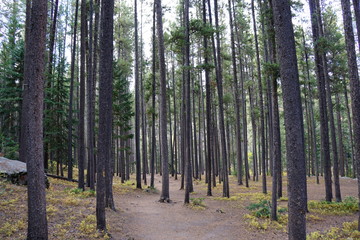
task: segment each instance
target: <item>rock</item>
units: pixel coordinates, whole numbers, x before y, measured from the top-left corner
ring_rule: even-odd
[[[10,175],[22,173],[27,173],[26,163],[15,160],[11,160],[4,157],[0,157],[0,172],[1,174],[6,173],[4,174]]]
[[[8,180],[15,184],[26,185],[27,183],[27,170],[26,163],[18,161],[19,160],[11,160],[4,157],[0,157],[0,177],[6,178]],[[48,188],[50,184],[44,172],[44,176],[46,187]]]
[[[216,209],[216,212],[221,213],[226,213],[224,211],[220,209]]]

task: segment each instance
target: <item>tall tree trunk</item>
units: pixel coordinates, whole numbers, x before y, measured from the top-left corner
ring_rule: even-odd
[[[142,26],[143,22],[142,17],[143,16],[142,11],[142,3],[144,2],[141,2],[141,23],[140,50],[140,79],[141,95],[141,99],[142,125],[142,142],[143,172],[143,176],[142,177],[145,185],[147,185],[147,181],[146,174],[148,172],[148,168],[147,137],[147,128],[146,109],[145,98],[144,93],[145,95],[144,88],[144,83],[143,73],[145,69],[144,69],[143,65],[144,61],[143,56],[143,39]]]
[[[79,177],[78,188],[85,190],[84,179],[85,157],[85,78],[86,78],[85,74],[86,46],[86,31],[87,19],[86,12],[87,10],[86,5],[86,1],[82,0],[81,5],[81,32],[80,55],[80,95],[80,101],[79,124],[79,152],[78,165]]]
[[[341,193],[340,189],[339,172],[338,154],[336,137],[335,126],[334,116],[333,109],[333,105],[331,95],[331,90],[329,80],[330,82],[329,76],[325,76],[325,81],[327,96],[327,104],[329,115],[330,131],[332,148],[333,160],[334,160],[333,165],[334,182],[335,190],[335,197],[337,202],[341,202]],[[327,69],[325,60],[323,60],[325,64],[325,75],[327,75]],[[325,58],[325,56],[322,57]]]
[[[191,141],[191,120],[190,85],[191,80],[190,71],[190,50],[189,27],[189,0],[184,0],[184,21],[185,31],[184,35],[185,39],[184,56],[184,100],[185,104],[184,113],[184,148],[184,152],[183,161],[185,161],[185,196],[184,203],[186,204],[190,203],[191,181],[192,177],[191,170],[191,151],[190,147]]]
[[[344,89],[345,103],[347,110],[347,114],[349,130],[349,137],[351,149],[352,168],[352,177],[355,178],[356,176],[356,168],[355,155],[354,144],[353,131],[353,127],[351,115],[350,110],[349,102],[348,98],[347,87],[346,83],[344,83]]]
[[[257,65],[258,82],[259,94],[260,116],[261,142],[261,153],[262,175],[262,180],[263,184],[262,187],[263,193],[267,194],[266,177],[266,173],[265,152],[265,132],[264,113],[264,109],[262,83],[262,79],[260,65],[260,60],[259,51],[258,40],[256,22],[254,6],[254,0],[252,0],[251,3],[252,13],[253,25],[255,40],[256,57]]]
[[[193,121],[193,141],[192,147],[193,145],[194,164],[194,177],[195,179],[199,179],[199,170],[198,153],[198,149],[197,136],[196,132],[197,132],[196,124],[196,120],[195,101],[195,94],[194,83],[195,79],[193,77],[191,81],[192,83],[192,97]]]
[[[156,101],[155,103],[156,89],[156,78],[155,80],[156,67],[155,63],[156,59],[155,32],[155,26],[156,20],[155,22],[156,12],[156,4],[154,1],[153,12],[153,26],[152,45],[153,49],[152,50],[152,142],[151,154],[150,169],[151,173],[150,184],[151,187],[154,187],[155,161],[156,142],[155,123],[155,109]]]
[[[253,148],[253,181],[258,181],[258,169],[257,162],[258,164],[257,157],[257,144],[256,142],[257,136],[256,132],[257,134],[256,128],[257,130],[255,115],[254,111],[251,111],[251,118],[252,130]],[[254,106],[252,94],[253,91],[252,91],[249,86],[249,90],[250,108],[254,110]]]
[[[241,97],[242,101],[243,121],[243,135],[244,149],[244,153],[245,173],[245,186],[248,187],[249,187],[249,181],[250,175],[249,171],[248,154],[248,146],[247,127],[247,117],[246,96],[244,83],[245,79],[243,76],[243,71],[244,70],[240,69],[241,73]],[[240,61],[240,68],[243,65],[241,59]]]
[[[26,9],[25,51],[24,64],[24,84],[21,123],[20,152],[20,161],[27,163],[28,199],[28,224],[27,239],[48,239],[48,233],[46,211],[45,184],[44,177],[44,166],[43,161],[44,157],[43,150],[43,114],[44,92],[45,57],[46,39],[47,9],[47,1],[43,0],[27,0]]]
[[[342,120],[340,106],[340,98],[339,93],[336,93],[336,108],[337,126],[337,134],[338,138],[339,158],[339,173],[343,178],[345,175],[345,156],[343,139]]]
[[[91,190],[95,190],[95,177],[94,170],[95,166],[94,149],[94,140],[95,134],[94,132],[95,124],[94,120],[95,108],[93,100],[95,93],[95,86],[93,76],[94,78],[93,69],[93,57],[94,53],[93,48],[93,0],[90,0],[89,27],[89,45],[88,60],[87,64],[88,66],[87,70],[88,74],[87,83],[87,101],[88,107],[87,126],[88,136],[87,140],[88,146],[88,167],[87,171],[89,182],[87,183]]]
[[[303,34],[303,38],[304,56],[306,65],[306,69],[307,83],[306,85],[308,93],[309,107],[310,122],[311,126],[310,125],[311,133],[311,138],[312,138],[311,142],[312,148],[311,146],[312,152],[311,154],[312,158],[313,164],[315,167],[316,181],[318,185],[319,183],[319,170],[317,154],[316,131],[315,121],[313,107],[313,92],[312,87],[310,81],[310,72],[309,61],[309,57],[306,45],[304,31]]]
[[[237,149],[236,153],[237,159],[237,180],[239,185],[242,185],[242,152],[241,147],[242,149],[241,138],[241,126],[240,107],[239,88],[237,74],[237,67],[236,58],[235,47],[233,19],[231,0],[228,1],[229,7],[228,6],[229,14],[230,27],[231,35],[231,49],[232,57],[233,79],[233,88],[235,100],[234,103],[235,107],[236,119],[235,125],[236,129],[236,143]]]
[[[276,70],[273,68],[269,77],[270,83],[271,100],[270,101],[272,105],[271,118],[272,119],[270,128],[272,128],[272,145],[271,147],[273,163],[272,170],[273,179],[272,182],[272,203],[271,216],[272,220],[277,220],[277,200],[282,193],[282,186],[281,182],[282,180],[281,175],[282,175],[281,152],[280,124],[279,110],[278,101],[278,97],[277,72],[273,72]],[[274,28],[273,9],[273,1],[271,0],[269,2],[271,14],[269,21],[268,34],[269,38],[268,42],[269,52],[269,60],[272,65],[276,64],[276,52]]]
[[[211,170],[212,162],[212,137],[211,130],[212,126],[211,115],[211,91],[209,71],[209,60],[208,53],[206,50],[204,54],[205,75],[205,79],[206,99],[206,126],[207,132],[206,137],[207,145],[206,166],[207,192],[207,196],[212,196],[211,180],[211,176],[212,168]],[[206,0],[203,0],[202,4],[203,22],[205,26],[207,22],[206,17]],[[204,46],[204,50],[208,48],[208,38],[205,34],[203,37]]]
[[[79,2],[80,1],[76,0],[75,11],[73,34],[72,53],[71,57],[70,78],[70,83],[69,104],[68,125],[68,179],[71,180],[73,179],[73,147],[72,143],[73,143],[72,137],[73,123],[73,106],[74,84],[75,68],[76,46],[77,29],[78,9]]]
[[[96,214],[97,222],[97,230],[106,231],[105,206],[106,206],[105,197],[106,187],[112,187],[110,186],[106,186],[106,179],[112,173],[108,172],[110,165],[111,157],[112,119],[112,97],[113,87],[112,83],[113,77],[113,26],[114,4],[114,0],[110,0],[106,1],[101,1],[101,18],[100,51],[99,80],[99,124],[98,147],[97,174]]]
[[[55,43],[57,20],[58,12],[59,0],[56,0],[55,3],[53,1],[51,12],[51,22],[49,38],[49,57],[48,61],[47,78],[45,93],[45,97],[49,97],[51,96],[46,96],[47,89],[51,90],[53,79],[53,62]],[[50,147],[51,147],[49,142],[45,142],[44,145],[45,145],[44,150],[44,167],[46,171],[48,169],[49,161],[49,155]],[[49,106],[48,106],[45,101],[45,105],[44,108],[49,111],[50,111]],[[44,138],[48,138],[50,136],[47,136],[46,132]],[[45,132],[47,127],[50,127],[46,125],[45,128]]]
[[[137,0],[134,0],[134,24],[135,32],[134,30],[135,40],[135,68],[134,72],[135,78],[135,148],[136,170],[136,188],[141,189],[141,162],[140,147],[141,149],[140,142],[140,92],[139,75],[138,44],[138,30],[137,9]]]
[[[307,207],[306,184],[306,175],[303,119],[300,92],[299,76],[298,74],[296,52],[294,34],[291,16],[290,2],[286,0],[273,0],[274,14],[274,21],[278,58],[280,66],[280,73],[282,84],[284,106],[286,138],[288,179],[288,194],[289,198],[288,205],[289,210],[288,221],[289,239],[299,240],[306,239],[306,220],[305,216]]]
[[[159,46],[158,47],[159,58],[160,74],[160,117],[160,134],[161,138],[160,138],[162,165],[162,188],[160,200],[162,202],[170,202],[169,185],[168,157],[168,152],[167,129],[167,118],[166,97],[167,99],[166,92],[166,79],[165,52],[163,30],[162,15],[162,11],[161,0],[156,0],[157,29]]]
[[[174,124],[174,147],[174,166],[175,164],[173,171],[174,169],[175,180],[177,180],[178,166],[178,150],[177,152],[178,146],[177,148],[178,144],[177,123],[177,118],[176,97],[176,80],[174,75],[173,80],[173,98]],[[173,65],[174,67],[174,62]]]
[[[222,61],[221,52],[220,33],[218,15],[218,4],[217,0],[214,0],[215,22],[216,30],[217,28],[216,34],[217,56],[216,54],[218,67],[217,85],[219,102],[219,123],[221,139],[221,145],[223,165],[223,175],[222,173],[223,179],[223,197],[230,197],[229,190],[228,170],[227,163],[228,165],[227,156],[226,142],[225,129],[224,111],[223,100],[223,92]]]
[[[353,1],[353,6],[355,15],[355,19],[356,23],[357,33],[358,39],[360,39],[360,1],[358,0],[353,0],[352,3]],[[360,41],[358,43],[360,48]]]
[[[355,45],[354,34],[352,24],[352,20],[349,0],[342,0],[341,2],[342,8],[346,47],[349,72],[350,83],[352,106],[353,120],[355,160],[357,169],[358,189],[358,196],[360,200],[360,85],[356,58]],[[360,214],[359,212],[358,230],[360,230]]]
[[[315,54],[316,72],[317,76],[319,93],[320,123],[321,139],[322,153],[322,157],[324,164],[325,189],[326,191],[326,201],[331,201],[333,196],[332,195],[331,170],[331,164],[329,144],[329,138],[328,117],[326,105],[326,94],[325,79],[324,64],[320,52],[319,40],[321,36],[320,25],[320,10],[317,6],[316,0],[310,0],[309,2],[311,18],[313,35],[314,47]]]

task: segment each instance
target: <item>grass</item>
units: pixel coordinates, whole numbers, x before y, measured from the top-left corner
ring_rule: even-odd
[[[317,213],[323,215],[346,215],[354,213],[358,211],[359,210],[358,203],[357,199],[353,197],[347,197],[341,202],[336,202],[316,201],[309,201],[308,203],[308,207],[310,212]]]
[[[80,239],[94,240],[97,239],[110,239],[107,234],[97,232],[96,227],[96,221],[94,221],[95,211],[95,195],[94,191],[82,191],[76,188],[77,184],[63,180],[50,178],[50,188],[46,190],[47,208],[49,239],[63,240]],[[0,239],[5,240],[9,240],[26,239],[27,225],[27,190],[26,186],[22,186],[14,185],[6,181],[0,181],[0,210],[1,214],[0,221]],[[88,225],[86,228],[84,224]]]
[[[206,208],[206,206],[203,201],[206,199],[201,197],[199,198],[190,198],[190,205],[189,205],[192,209],[199,210],[205,210]]]
[[[360,239],[360,231],[357,231],[357,221],[352,221],[354,222],[344,222],[341,228],[332,227],[331,229],[323,232],[318,232],[318,231],[310,233],[307,237],[306,239],[309,240],[337,240],[350,239],[348,240],[355,239]]]

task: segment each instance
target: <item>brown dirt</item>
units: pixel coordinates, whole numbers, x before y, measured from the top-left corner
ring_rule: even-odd
[[[117,212],[107,211],[107,218],[113,239],[123,240],[128,239],[142,240],[179,239],[187,240],[192,239],[242,239],[247,240],[254,239],[287,239],[286,229],[278,230],[270,227],[266,230],[258,229],[250,226],[245,220],[243,216],[250,213],[246,208],[253,199],[243,198],[232,201],[227,201],[219,199],[222,194],[221,184],[213,190],[213,197],[206,197],[206,185],[202,182],[195,182],[194,187],[195,192],[190,196],[193,198],[203,197],[206,208],[203,210],[184,205],[184,190],[179,190],[180,184],[180,180],[175,180],[170,177],[170,193],[171,203],[161,203],[158,201],[160,197],[160,193],[147,192],[143,190],[134,190],[125,194],[115,193],[115,203],[118,209]],[[332,227],[340,227],[343,222],[353,221],[357,218],[355,214],[344,216],[320,216],[321,220],[314,221],[310,220],[307,225],[308,232],[329,230]],[[241,193],[250,193],[261,192],[261,183],[250,182],[250,189],[237,185],[235,178],[231,177],[230,182],[231,196]],[[324,200],[324,184],[316,185],[314,177],[308,179],[308,186],[309,200]],[[341,178],[342,196],[357,196],[357,180]],[[156,175],[155,184],[156,188],[161,188],[161,177]],[[286,206],[286,201],[279,204]],[[268,189],[271,189],[271,184],[268,184]],[[270,183],[270,177],[267,182]]]
[[[205,208],[184,205],[184,190],[179,190],[181,181],[170,178],[170,193],[171,203],[159,203],[160,192],[148,189],[138,190],[131,183],[120,184],[118,177],[114,177],[114,198],[117,211],[107,210],[107,221],[111,235],[116,240],[153,240],[172,239],[176,240],[221,239],[229,240],[234,239],[254,240],[271,239],[287,239],[286,225],[277,226],[269,224],[269,220],[259,220],[263,223],[268,221],[267,229],[251,226],[245,216],[252,213],[246,208],[251,203],[257,203],[261,199],[267,199],[271,197],[269,192],[266,196],[261,193],[261,182],[250,181],[250,188],[237,185],[235,177],[230,176],[230,200],[222,200],[222,185],[218,185],[213,191],[213,197],[206,197],[206,191],[207,187],[203,181],[194,181],[194,193],[191,194],[191,198],[204,198],[203,202]],[[61,180],[50,179],[51,185],[47,192],[49,239],[58,240],[83,239],[88,240],[105,239],[96,233],[95,204],[95,197],[71,193],[70,189],[75,190],[77,184]],[[14,185],[0,180],[0,239],[8,240],[25,239],[27,229],[27,206],[26,187]],[[328,230],[332,227],[341,227],[342,223],[356,220],[356,214],[340,215],[325,215],[310,213],[311,218],[307,222],[307,232]],[[320,186],[315,183],[315,178],[311,177],[308,181],[308,188],[309,200],[324,200],[325,192],[322,178]],[[341,183],[342,194],[343,198],[350,196],[357,197],[357,180],[342,178]],[[161,177],[156,175],[155,187],[161,190]],[[280,207],[286,207],[288,201],[279,201]],[[268,190],[271,190],[271,178],[268,178]],[[284,196],[286,196],[286,183],[284,183]]]

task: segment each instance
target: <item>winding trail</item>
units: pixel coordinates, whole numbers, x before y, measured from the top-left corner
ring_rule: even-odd
[[[184,205],[184,190],[179,190],[180,181],[170,177],[170,193],[171,203],[159,203],[160,192],[147,190],[143,185],[144,190],[135,190],[130,186],[126,188],[115,186],[114,197],[117,212],[107,210],[107,221],[110,226],[109,230],[114,240],[209,240],[214,239],[219,240],[266,240],[273,239],[280,240],[288,238],[285,229],[276,229],[276,227],[270,227],[265,230],[251,227],[245,221],[244,215],[251,213],[245,207],[257,200],[250,200],[246,198],[247,194],[254,196],[261,196],[261,182],[251,182],[250,188],[237,185],[235,177],[231,176],[230,181],[230,196],[243,196],[240,200],[230,199],[225,200],[217,198],[222,196],[222,184],[213,189],[213,197],[206,197],[207,186],[201,181],[194,181],[194,191],[191,195],[192,198],[203,198],[204,208],[200,209]],[[332,227],[341,227],[343,222],[350,222],[357,219],[357,213],[344,216],[320,216],[320,220],[309,220],[307,224],[307,232],[328,230]],[[324,196],[324,184],[315,184],[315,178],[311,176],[308,180],[308,200],[322,200]],[[341,178],[342,193],[344,197],[349,196],[356,197],[357,189],[357,181],[349,178]],[[155,179],[155,187],[161,190],[161,177],[157,175]],[[287,201],[280,201],[281,207],[286,207]],[[284,184],[284,196],[286,196],[286,178]]]
[[[174,180],[174,178],[170,178],[170,193],[171,203],[161,203],[158,201],[160,197],[160,193],[147,192],[143,190],[138,190],[125,194],[114,194],[115,202],[118,212],[107,211],[107,218],[110,225],[110,229],[113,239],[126,240],[130,239],[139,240],[160,240],[164,239],[179,240],[199,240],[218,239],[235,240],[265,239],[264,234],[250,229],[243,221],[242,215],[247,213],[244,207],[234,207],[232,201],[224,201],[214,200],[213,197],[205,197],[204,203],[206,208],[202,210],[192,208],[183,204],[184,198],[184,190],[179,190],[180,184],[180,180]],[[194,183],[194,193],[190,195],[194,198],[206,196],[206,186],[202,183]],[[266,239],[283,239],[286,235],[280,236],[268,231]],[[155,186],[161,189],[161,177],[156,175],[155,182]],[[214,190],[214,196],[220,197],[222,188],[219,187]]]

